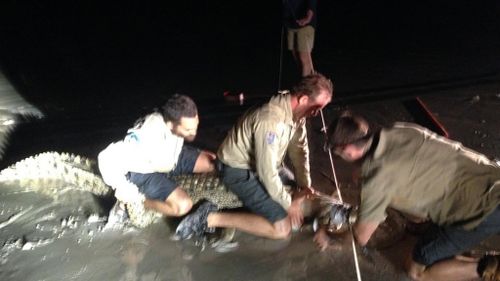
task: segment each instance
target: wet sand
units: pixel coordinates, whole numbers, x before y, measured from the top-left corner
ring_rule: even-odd
[[[333,278],[337,280],[357,280],[349,237],[342,236],[335,238],[331,248],[324,252],[319,252],[313,244],[311,227],[307,226],[292,235],[291,241],[271,241],[237,232],[235,240],[241,245],[237,250],[227,253],[218,253],[209,246],[203,251],[191,241],[183,242],[170,240],[173,225],[163,221],[144,229],[104,229],[108,207],[89,194],[73,191],[67,191],[56,199],[27,190],[21,191],[18,187],[2,185],[1,190],[0,222],[0,238],[3,245],[0,258],[0,276],[2,280],[234,280],[323,280]],[[423,99],[453,137],[482,152],[495,156],[499,156],[500,134],[497,125],[497,110],[500,106],[500,96],[487,87],[477,87],[472,95],[466,91],[427,96]],[[413,235],[401,232],[402,228],[389,228],[388,232],[379,234],[379,243],[371,243],[372,248],[358,250],[360,267],[363,280],[408,280],[401,268],[401,262],[415,240]],[[394,121],[413,121],[414,117],[405,108],[400,99],[346,105],[333,105],[324,110],[327,121],[340,110],[347,108],[362,113],[382,124]],[[332,177],[327,154],[322,151],[321,121],[316,117],[309,124],[313,185],[320,190],[329,193],[333,192]],[[336,158],[336,167],[344,199],[356,205],[360,189],[352,181],[350,166]],[[218,126],[201,128],[200,136],[202,140],[204,135],[218,136],[204,145],[210,147],[224,136],[220,133],[230,125],[227,120],[216,118],[212,122]],[[498,237],[482,245],[487,249],[500,250]],[[239,105],[225,104],[229,113]]]

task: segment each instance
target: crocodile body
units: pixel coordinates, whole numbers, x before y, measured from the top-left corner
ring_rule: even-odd
[[[38,192],[55,197],[63,190],[70,189],[86,191],[100,197],[112,196],[113,191],[96,172],[96,162],[88,158],[66,153],[46,152],[22,160],[5,169],[0,172],[0,183],[8,185],[15,185],[24,190]],[[237,208],[243,206],[240,200],[225,187],[215,174],[192,174],[173,177],[179,185],[191,198],[194,204],[201,200],[206,199],[212,201],[221,209]],[[159,213],[145,209],[141,202],[132,202],[126,206],[133,226],[144,228],[162,216]]]

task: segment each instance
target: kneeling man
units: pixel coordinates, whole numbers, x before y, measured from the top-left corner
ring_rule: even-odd
[[[454,257],[474,246],[490,236],[500,233],[500,167],[483,155],[464,147],[460,143],[441,137],[430,131],[415,124],[407,123],[396,123],[391,127],[373,132],[366,120],[359,116],[346,113],[331,124],[328,131],[328,144],[337,155],[350,162],[361,161],[362,173],[361,201],[359,208],[358,218],[353,227],[355,238],[360,245],[366,245],[373,233],[386,216],[386,209],[390,207],[415,217],[431,221],[438,226],[429,230],[417,243],[409,260],[407,269],[409,276],[415,280],[470,280],[480,278],[490,281],[500,280],[499,256],[486,255],[479,260],[467,260]],[[346,215],[343,221],[347,220],[347,212],[340,212]]]

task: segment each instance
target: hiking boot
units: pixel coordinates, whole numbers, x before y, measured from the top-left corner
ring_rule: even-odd
[[[208,242],[215,252],[220,253],[225,253],[234,251],[238,249],[239,245],[239,243],[233,240],[234,236],[235,236],[236,230],[235,228],[221,228],[217,233],[213,234],[215,236],[208,240]]]
[[[227,242],[229,241],[222,241],[220,240],[211,245],[215,252],[220,253],[225,253],[232,252],[237,250],[239,246],[239,243],[235,241]]]
[[[482,280],[487,281],[500,281],[500,256],[496,255],[485,255],[481,260],[478,266],[483,268],[481,278],[482,276]]]
[[[199,237],[203,236],[205,232],[212,233],[216,230],[213,228],[208,228],[207,224],[207,220],[209,213],[217,211],[217,206],[213,203],[209,201],[205,201],[192,213],[188,215],[181,221],[176,230],[176,236],[183,240],[188,239],[194,236],[199,238]]]

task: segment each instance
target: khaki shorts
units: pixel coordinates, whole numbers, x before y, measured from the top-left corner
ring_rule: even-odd
[[[301,52],[311,52],[313,48],[314,42],[315,29],[311,26],[306,26],[299,29],[288,29],[287,40],[288,38],[288,49],[291,51],[295,50]]]

